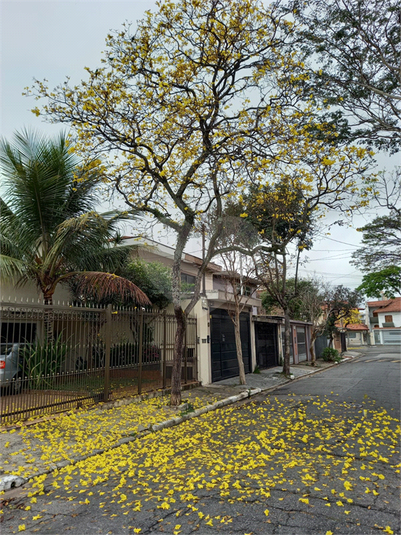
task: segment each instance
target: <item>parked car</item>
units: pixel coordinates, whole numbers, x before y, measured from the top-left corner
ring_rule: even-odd
[[[0,388],[8,388],[11,393],[20,393],[22,386],[22,359],[20,350],[24,344],[14,343],[10,344],[2,343],[0,346]]]

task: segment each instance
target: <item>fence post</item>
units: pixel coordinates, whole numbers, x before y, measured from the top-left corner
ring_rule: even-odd
[[[139,359],[138,380],[138,395],[140,395],[142,390],[142,375],[143,353],[143,318],[144,320],[142,308],[139,311],[139,319],[140,323],[139,334],[139,356],[138,354]]]
[[[166,387],[166,372],[167,344],[167,315],[166,310],[164,310],[163,317],[163,353],[162,360],[162,384],[164,390]]]
[[[106,322],[105,343],[105,362],[104,385],[104,390],[103,401],[107,402],[109,398],[110,382],[110,361],[111,339],[111,333],[112,325],[111,327],[112,315],[112,306],[111,304],[106,307],[105,313]]]
[[[199,353],[198,332],[198,323],[196,318],[195,327],[195,349],[194,351],[195,355],[195,359],[194,363],[195,369],[193,380],[198,381],[198,357]]]
[[[188,319],[187,317],[185,333],[184,338],[184,384],[187,384],[188,382],[188,375],[187,370],[188,372],[187,363],[188,352],[187,341],[188,323]]]

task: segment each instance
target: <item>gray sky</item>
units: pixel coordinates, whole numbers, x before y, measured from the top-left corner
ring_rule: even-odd
[[[32,85],[34,78],[48,80],[51,88],[62,82],[69,75],[72,83],[78,83],[85,75],[84,66],[94,68],[100,64],[101,53],[105,46],[105,38],[109,30],[120,29],[123,22],[127,20],[134,23],[143,16],[145,10],[154,8],[156,2],[149,0],[115,1],[79,0],[47,0],[37,1],[1,0],[1,106],[0,125],[1,135],[10,140],[14,131],[27,127],[32,127],[41,132],[51,135],[60,131],[63,126],[46,124],[29,111],[36,105],[34,99],[21,96],[24,88]],[[326,230],[315,240],[314,249],[307,253],[308,262],[300,268],[302,276],[315,274],[334,284],[343,284],[353,288],[360,283],[362,274],[348,263],[352,253],[360,244],[361,234],[355,230],[376,216],[376,209],[372,208],[368,215],[355,217],[354,228],[338,227],[327,228],[337,217],[333,215],[326,221]],[[193,242],[190,252],[201,255],[200,243]],[[391,168],[398,160],[387,161],[383,156],[380,164]]]

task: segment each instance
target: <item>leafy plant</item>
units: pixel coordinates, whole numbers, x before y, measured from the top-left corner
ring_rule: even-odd
[[[33,388],[43,388],[51,386],[53,376],[60,371],[62,365],[66,358],[68,349],[68,345],[61,340],[61,333],[54,342],[38,342],[24,346],[21,351],[23,373],[28,377]]]
[[[333,362],[341,360],[338,350],[335,349],[331,347],[326,347],[323,351],[322,356],[323,360],[327,362]]]

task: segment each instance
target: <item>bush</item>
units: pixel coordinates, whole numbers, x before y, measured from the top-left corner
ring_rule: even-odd
[[[327,362],[328,361],[333,362],[341,360],[338,350],[335,349],[330,347],[326,347],[323,351],[322,356],[323,360]]]
[[[24,375],[28,377],[32,388],[44,388],[51,387],[52,383],[52,377],[56,374],[60,372],[61,367],[67,357],[68,345],[61,340],[61,333],[54,342],[50,342],[27,344],[21,351],[21,365]]]

